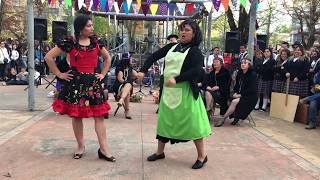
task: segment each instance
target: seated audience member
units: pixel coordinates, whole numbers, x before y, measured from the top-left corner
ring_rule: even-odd
[[[241,69],[238,73],[236,79],[236,83],[234,89],[233,88],[234,93],[232,97],[233,98],[226,113],[224,115],[222,120],[218,121],[216,125],[214,126],[219,127],[223,125],[226,119],[230,116],[230,118],[234,118],[233,122],[230,124],[235,125],[236,125],[240,119],[246,119],[247,117],[251,112],[253,110],[257,100],[256,79],[256,75],[252,69],[251,60],[248,58],[244,58],[241,62]]]
[[[128,119],[132,119],[130,115],[129,114],[129,106],[130,98],[133,92],[133,83],[136,78],[137,74],[137,72],[133,69],[131,65],[132,63],[132,59],[129,53],[125,53],[122,55],[122,59],[116,69],[116,80],[114,83],[113,87],[113,91],[115,94],[115,98],[119,100],[117,104],[119,105],[117,106],[124,106],[125,112],[125,117]]]
[[[224,115],[228,108],[228,102],[230,90],[230,80],[231,80],[229,72],[223,67],[223,63],[222,59],[216,57],[213,61],[213,71],[211,71],[206,79],[205,97],[206,107],[209,116],[210,118],[210,113],[214,114],[215,109],[215,105],[216,103],[220,105],[220,115]]]
[[[319,72],[315,75],[314,80],[314,88],[313,86],[314,95],[309,96],[300,100],[301,103],[309,103],[308,120],[308,126],[305,128],[309,130],[312,129],[316,129],[317,121],[317,113],[320,106],[320,72]]]

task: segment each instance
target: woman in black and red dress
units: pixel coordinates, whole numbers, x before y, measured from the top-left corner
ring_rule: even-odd
[[[66,81],[58,97],[54,102],[52,106],[55,111],[61,114],[66,114],[72,117],[72,124],[76,140],[77,140],[78,146],[77,150],[74,155],[74,159],[80,159],[85,152],[85,148],[83,134],[83,125],[82,118],[87,118],[94,117],[95,121],[95,131],[96,131],[100,147],[98,151],[98,155],[100,159],[104,159],[108,161],[115,162],[115,158],[109,154],[109,152],[106,141],[106,130],[103,118],[110,108],[109,104],[105,100],[101,83],[108,71],[110,66],[110,57],[106,49],[103,44],[99,44],[97,36],[94,35],[93,30],[93,25],[91,17],[87,15],[80,15],[74,20],[75,40],[73,38],[65,39],[57,44],[57,46],[55,47],[46,54],[45,59],[52,72],[59,78]],[[64,52],[68,53],[70,63],[70,71],[63,73],[59,71],[53,59]],[[99,52],[101,54],[104,60],[104,67],[100,74],[96,73]]]

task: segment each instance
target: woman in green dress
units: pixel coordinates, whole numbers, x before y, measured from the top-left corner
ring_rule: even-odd
[[[153,54],[148,58],[138,74],[138,79],[143,79],[144,75],[152,64],[158,60],[164,57],[165,61],[164,70],[164,84],[162,97],[160,101],[157,126],[157,130],[158,148],[157,152],[148,157],[148,161],[154,161],[165,158],[164,149],[166,143],[170,141],[171,144],[193,140],[197,150],[198,155],[196,161],[192,167],[194,169],[201,169],[208,159],[204,150],[204,143],[203,138],[209,136],[211,133],[211,129],[204,105],[197,83],[204,73],[203,68],[203,56],[198,46],[199,46],[202,40],[202,33],[197,23],[192,20],[186,20],[180,24],[179,28],[180,32],[180,43],[172,43],[165,46]]]

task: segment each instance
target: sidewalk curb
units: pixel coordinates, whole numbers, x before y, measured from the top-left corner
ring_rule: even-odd
[[[48,108],[42,112],[33,116],[20,125],[16,127],[10,131],[5,134],[1,136],[0,137],[0,145],[4,144],[5,143],[12,138],[20,133],[27,128],[31,126],[40,120],[44,117],[53,112],[50,106],[49,108]]]
[[[318,179],[320,179],[320,167],[317,166],[311,162],[304,158],[298,154],[291,150],[280,142],[276,140],[271,138],[265,134],[255,127],[252,127],[252,129],[256,132],[257,138],[261,140],[263,142],[283,155],[287,157],[291,160],[297,165],[303,169],[308,172],[314,177]]]

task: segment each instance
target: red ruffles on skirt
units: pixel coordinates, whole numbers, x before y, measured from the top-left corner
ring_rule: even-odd
[[[111,108],[109,104],[106,102],[96,105],[91,105],[84,103],[86,104],[81,105],[69,104],[65,102],[60,99],[56,99],[53,103],[52,106],[54,111],[61,114],[61,115],[65,115],[65,114],[71,117],[82,118],[98,117],[102,117],[106,115]]]

